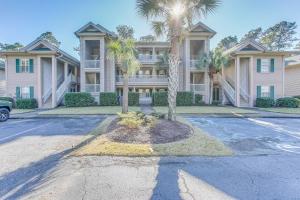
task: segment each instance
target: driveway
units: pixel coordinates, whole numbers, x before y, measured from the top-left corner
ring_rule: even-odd
[[[92,129],[96,127],[103,118],[99,117],[81,117],[77,118],[61,118],[45,119],[41,118],[35,119],[11,119],[6,122],[0,123],[0,156],[1,160],[0,175],[0,199],[16,199],[23,194],[33,189],[36,183],[50,171],[54,169],[60,159],[62,159],[69,151],[74,146],[87,138],[86,134]]]
[[[250,155],[273,154],[300,154],[300,119],[290,118],[212,118],[190,117],[186,118],[194,125],[204,130],[211,135],[223,141],[227,145],[234,150],[237,155]]]

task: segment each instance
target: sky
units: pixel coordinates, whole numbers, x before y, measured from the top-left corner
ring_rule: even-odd
[[[78,57],[78,53],[73,51],[73,48],[79,45],[79,41],[74,34],[75,31],[90,21],[100,24],[110,30],[115,31],[115,27],[121,24],[131,25],[134,29],[136,38],[146,35],[153,34],[150,24],[146,19],[138,15],[136,11],[136,0],[0,0],[0,43],[10,43],[19,42],[25,45],[31,42],[44,32],[51,31],[61,43],[61,48],[72,55]],[[221,4],[214,13],[200,19],[204,23],[217,32],[216,36],[211,39],[211,48],[215,47],[218,42],[223,38],[230,35],[235,35],[240,38],[251,29],[259,27],[265,29],[279,22],[284,20],[292,22],[296,21],[300,25],[300,0],[222,0]],[[297,37],[300,37],[300,27],[297,27]]]

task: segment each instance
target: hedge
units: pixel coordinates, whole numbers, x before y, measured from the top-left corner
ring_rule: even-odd
[[[295,108],[299,107],[300,100],[296,98],[290,97],[283,97],[285,98],[280,98],[276,100],[276,106],[280,107],[284,107]]]
[[[193,104],[193,94],[192,92],[182,91],[181,92],[177,92],[176,103],[177,106],[192,106]]]
[[[296,95],[298,96],[294,96],[294,98],[300,99],[300,95]]]
[[[202,106],[200,105],[205,105],[205,102],[203,100],[203,95],[197,94],[195,94],[195,105]]]
[[[257,107],[261,107],[266,108],[275,106],[275,100],[273,98],[265,97],[260,97],[262,98],[257,98],[256,101],[256,105]]]
[[[128,105],[131,106],[138,106],[139,104],[139,93],[135,92],[129,92],[128,95]]]
[[[153,93],[152,94],[152,105],[155,106],[168,106],[168,93],[166,92],[155,92]]]
[[[95,100],[90,93],[83,92],[80,92],[76,93],[66,93],[64,97],[64,102],[65,106],[70,107],[80,107],[91,106],[96,105]]]
[[[13,98],[9,97],[0,97],[0,100],[8,101],[12,103],[13,108],[17,107],[16,106],[15,101]]]
[[[16,108],[19,109],[34,109],[38,107],[38,104],[36,99],[32,98],[30,99],[17,99],[16,102]]]
[[[117,93],[113,92],[101,92],[100,95],[100,105],[103,106],[114,106],[119,105],[118,100],[118,98]]]

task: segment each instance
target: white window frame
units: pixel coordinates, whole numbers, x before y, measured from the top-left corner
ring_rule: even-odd
[[[30,87],[22,87],[20,88],[21,92],[20,90],[21,96],[22,99],[26,99],[30,98]]]
[[[29,73],[30,71],[29,67],[30,69],[30,59],[28,58],[23,58],[21,59],[20,60],[20,72],[23,73]]]
[[[270,94],[271,90],[270,92],[270,86],[269,86],[263,85],[265,86],[261,86],[261,97],[270,97],[271,93]]]
[[[270,73],[271,69],[271,60],[266,58],[265,59],[261,59],[261,73]]]

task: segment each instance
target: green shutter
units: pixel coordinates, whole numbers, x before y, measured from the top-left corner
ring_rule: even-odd
[[[19,99],[21,98],[21,94],[20,87],[16,87],[16,98]]]
[[[34,87],[32,86],[30,86],[30,98],[34,98]]]
[[[274,90],[274,86],[270,86],[270,98],[274,99],[275,97]]]
[[[271,62],[270,71],[270,72],[274,72],[275,70],[275,62],[274,58],[272,58],[270,64]]]
[[[16,59],[16,73],[20,73],[20,59]]]
[[[34,66],[33,63],[33,59],[30,59],[29,62],[29,72],[32,73],[34,72],[34,68],[33,70]]]
[[[261,86],[257,86],[257,98],[260,98],[261,96]]]
[[[260,73],[261,71],[261,59],[257,59],[257,72]]]

